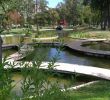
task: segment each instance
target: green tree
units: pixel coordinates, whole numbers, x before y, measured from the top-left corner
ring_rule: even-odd
[[[46,10],[48,2],[45,0],[40,0],[40,3],[39,3],[41,11],[42,12],[46,11],[47,9]]]
[[[59,3],[57,6],[57,10],[59,13],[61,19],[65,19],[69,24],[76,25],[78,24],[78,17],[79,17],[77,9],[78,0],[64,0],[64,2],[63,3]]]
[[[56,26],[59,19],[59,15],[56,9],[52,8],[51,7],[48,11],[49,13],[49,17],[51,21],[51,25],[52,25],[54,29],[55,26],[55,24]]]
[[[74,25],[78,24],[77,21],[78,23],[78,19],[77,6],[77,0],[64,0],[66,9],[66,19],[69,23]]]
[[[60,2],[60,4],[59,2],[56,8],[57,11],[59,15],[59,19],[61,20],[62,19],[66,20],[66,8],[65,3]]]
[[[105,30],[107,27],[110,28],[110,0],[84,0],[85,2],[83,3],[88,4],[90,4],[93,11],[96,12],[98,11],[101,17],[99,18],[101,18],[100,21],[101,25],[101,29]]]

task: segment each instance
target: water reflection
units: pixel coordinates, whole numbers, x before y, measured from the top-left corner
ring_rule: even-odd
[[[46,47],[38,48],[36,47],[33,53],[24,60],[38,60],[39,57],[42,57],[44,61],[48,61],[53,57],[57,55],[58,55],[58,56],[59,60],[58,58],[57,62],[68,63],[82,65],[92,66],[99,67],[110,68],[110,63],[109,59],[99,58],[86,56],[78,54],[74,52],[71,52],[67,50],[60,50],[60,53],[58,54],[58,48],[54,48],[52,47],[50,48]]]
[[[23,73],[17,72],[12,74],[12,78],[13,82],[12,81],[12,86],[14,86],[14,87],[11,92],[13,95],[22,96],[22,89],[21,89],[23,81],[24,81],[24,78],[22,74]],[[72,78],[68,77],[70,78],[67,77],[67,78],[55,76],[53,76],[50,74],[47,78],[47,79],[50,83],[51,84],[56,84],[57,83],[58,84],[60,88],[65,89],[63,88],[71,86],[75,84],[75,81],[73,80],[69,80]],[[83,82],[78,82],[81,83]],[[48,83],[47,85],[49,85]]]
[[[6,57],[7,57],[12,54],[16,52],[17,52],[17,50],[11,49],[7,50],[3,50],[2,54],[3,58]]]
[[[91,42],[83,46],[85,46],[85,47],[97,50],[110,51],[110,41],[102,41],[104,42],[101,41],[99,42]]]

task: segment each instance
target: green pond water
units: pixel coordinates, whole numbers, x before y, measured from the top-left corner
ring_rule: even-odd
[[[106,42],[103,41],[99,41],[101,42],[91,42],[86,45],[83,45],[86,47],[97,50],[110,51],[110,41],[108,42],[104,41]]]
[[[52,85],[57,84],[60,89],[68,88],[71,87],[86,83],[92,81],[99,79],[98,80],[100,79],[93,77],[85,75],[80,75],[76,74],[78,75],[75,79],[74,75],[66,74],[62,74],[50,72],[47,72],[48,74],[49,75],[45,78],[49,83],[45,84],[48,85],[50,87]],[[16,72],[12,73],[12,81],[13,79],[12,85],[15,85],[11,92],[12,93],[16,94],[18,96],[22,96],[22,89],[21,91],[22,84],[24,80],[24,77],[22,73],[20,72]],[[46,74],[45,73],[44,71],[44,74],[45,75],[48,75]],[[29,76],[28,74],[27,81]]]
[[[52,74],[54,73],[50,73],[50,74],[51,75],[47,76],[47,80],[52,84],[55,84],[57,82],[59,84],[59,88],[63,89],[64,87],[68,87],[73,85],[78,84],[84,83],[84,81],[83,81],[79,82],[81,81],[77,82],[75,82],[74,79],[73,81],[71,77],[73,76],[70,75],[66,75],[68,76],[64,75],[66,76],[56,73]],[[16,94],[18,96],[22,96],[22,89],[21,91],[22,84],[23,80],[24,82],[24,77],[22,73],[23,72],[16,72],[18,71],[12,73],[12,81],[13,79],[12,85],[15,85],[11,92],[12,94]],[[4,50],[3,53],[3,57],[7,57],[12,54],[18,51],[14,50],[10,49],[11,50]]]
[[[57,60],[57,62],[66,63],[74,64],[83,65],[90,66],[99,67],[106,68],[110,68],[110,60],[108,59],[102,58],[92,57],[81,55],[77,53],[71,51],[71,52],[67,50],[64,48],[59,50],[58,48],[52,47],[39,47],[41,48],[35,47],[35,50],[31,53],[32,54],[28,56],[23,60],[29,61],[33,60],[35,61],[39,59],[39,56],[42,60],[47,61],[52,61],[50,60],[56,56]]]
[[[70,77],[65,77],[53,76],[50,74],[51,75],[47,76],[46,80],[50,81],[49,82],[48,85],[51,84],[56,84],[56,82],[59,86],[59,88],[63,89],[63,88],[72,86],[76,84],[80,84],[85,82],[78,82],[76,83],[73,79],[72,81]],[[12,90],[11,92],[19,96],[23,95],[22,94],[22,89],[21,91],[22,84],[24,80],[24,78],[22,74],[20,73],[22,72],[15,72],[17,73],[13,73],[12,76],[12,81],[13,79],[12,85],[15,85],[16,83],[16,85]],[[28,78],[27,79],[28,81]]]
[[[9,50],[3,50],[3,54],[2,52],[3,59],[5,57],[7,57],[12,54],[18,51],[11,49]]]

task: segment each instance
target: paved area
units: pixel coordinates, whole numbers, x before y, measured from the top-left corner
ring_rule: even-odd
[[[58,38],[58,36],[54,37],[50,37],[44,38],[32,38],[32,40],[38,40],[36,41],[45,40],[53,40]]]
[[[79,65],[75,64],[61,63],[55,63],[55,68],[54,66],[53,71],[56,71],[62,73],[69,73],[73,74],[74,73],[78,73],[88,75],[99,77],[105,79],[110,80],[110,70],[108,69],[100,68],[89,66]],[[25,65],[26,64],[30,65],[26,68],[31,68],[32,66],[32,62],[26,62],[22,65],[20,61],[16,61],[12,59],[10,59],[8,60],[10,64],[11,64],[15,63],[13,64],[17,66],[14,66],[15,71],[17,69],[23,68]],[[49,62],[43,62],[40,67],[42,69],[48,70],[48,68]],[[8,69],[6,68],[12,68],[8,66],[10,65],[8,65],[4,67],[4,68]]]
[[[40,29],[40,31],[46,31],[55,30],[56,32],[56,29]],[[65,28],[62,30],[69,31],[74,30],[72,29],[67,29]]]
[[[24,57],[23,55],[18,53],[18,52],[15,53],[7,57],[7,59],[13,59],[13,62],[24,58],[26,55]]]

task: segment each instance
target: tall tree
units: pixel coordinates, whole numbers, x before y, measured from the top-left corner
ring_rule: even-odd
[[[40,0],[40,6],[41,12],[45,11],[47,7],[48,2],[45,0]]]
[[[79,1],[80,0],[64,0],[64,2],[63,3],[59,3],[57,6],[57,9],[60,14],[60,18],[61,18],[65,19],[68,23],[69,24],[73,24],[74,25],[78,24],[78,16],[77,5]]]
[[[92,9],[93,9],[94,12],[99,11],[100,12],[101,20],[100,19],[101,25],[101,29],[105,30],[107,27],[110,29],[110,0],[88,0],[84,0],[86,4],[89,4],[90,4]],[[89,1],[89,3],[87,2]]]
[[[71,24],[75,24],[73,25],[77,24],[78,20],[77,6],[77,0],[64,0],[66,8],[66,17],[67,21]]]
[[[14,11],[15,10],[19,12],[20,14],[24,16],[26,23],[29,17],[32,17],[33,13],[34,5],[34,1],[32,0],[0,0],[0,4],[5,14],[5,15],[10,11]]]

